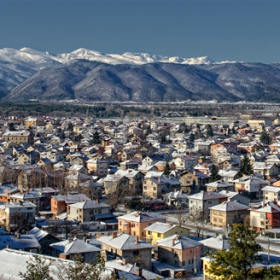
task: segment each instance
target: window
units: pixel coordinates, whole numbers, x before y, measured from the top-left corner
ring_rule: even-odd
[[[183,261],[182,264],[182,266],[185,266],[185,261]]]
[[[148,231],[148,235],[151,235],[151,231]]]
[[[135,256],[139,255],[139,250],[135,250],[134,252],[133,250],[133,255]]]
[[[160,237],[161,237],[161,233],[158,233],[157,236]]]

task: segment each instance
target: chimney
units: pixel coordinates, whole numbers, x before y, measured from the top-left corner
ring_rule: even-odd
[[[67,259],[67,256],[65,254],[61,253],[59,254],[59,258],[66,259]]]
[[[175,238],[173,238],[172,241],[172,246],[176,245],[175,244]]]
[[[125,258],[122,258],[122,263],[125,264],[127,263]]]
[[[139,238],[140,237],[136,236],[135,241],[135,243],[139,243]]]
[[[73,238],[68,238],[68,243],[69,243],[73,242]]]
[[[140,212],[136,212],[135,216],[136,214],[136,217],[138,217],[140,216]]]
[[[102,237],[102,235],[98,233],[95,234],[95,235],[97,239]]]
[[[136,271],[136,273],[138,276],[142,277],[142,268],[140,267],[138,267]]]
[[[6,244],[6,248],[9,249],[10,247],[9,243],[7,246]]]
[[[161,177],[158,177],[158,182],[162,181],[161,180]]]
[[[18,231],[16,234],[16,238],[19,239],[20,239],[20,233]]]
[[[87,243],[87,239],[85,235],[83,238],[83,242]]]
[[[112,239],[116,238],[117,236],[117,232],[112,232]]]

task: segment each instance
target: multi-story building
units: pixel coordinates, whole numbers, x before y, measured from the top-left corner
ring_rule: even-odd
[[[179,225],[173,225],[169,223],[165,223],[157,222],[145,228],[146,234],[146,241],[149,242],[154,245],[157,245],[157,242],[163,239],[171,236],[175,234],[180,234],[178,235],[183,236],[188,237],[190,231],[188,228],[177,226]]]
[[[145,197],[156,198],[162,198],[163,194],[167,193],[174,190],[179,191],[181,187],[181,184],[179,180],[172,176],[161,176],[157,177],[145,178],[143,182],[143,194]]]
[[[219,193],[213,192],[199,192],[201,193],[194,194],[189,196],[189,211],[190,215],[192,215],[196,218],[200,218],[202,219],[209,220],[210,216],[210,209],[211,207],[219,204],[225,201],[227,201],[227,196]]]
[[[104,177],[108,174],[109,162],[108,160],[102,159],[89,159],[87,162],[87,168],[89,173],[92,173],[97,176]]]
[[[198,242],[187,237],[175,234],[175,235],[165,238],[157,242],[158,246],[158,258],[161,262],[165,263],[182,268],[188,273],[195,272],[200,270],[201,264],[201,249],[202,245]]]
[[[128,214],[124,215],[117,218],[118,220],[118,232],[121,233],[126,233],[135,236],[145,240],[146,234],[145,228],[151,225],[156,222],[165,222],[166,218],[163,216],[156,213],[149,213],[137,212],[138,211]]]
[[[280,188],[278,187],[268,186],[264,186],[266,187],[262,188],[263,196],[263,201],[266,202],[273,201],[277,203],[277,205],[280,201]]]
[[[101,203],[97,201],[93,200],[86,200],[86,201],[74,203],[74,204],[69,205],[69,210],[68,219],[71,220],[75,219],[76,220],[80,222],[88,222],[93,221],[95,220],[97,216],[101,216],[105,214],[109,214],[111,213],[110,208],[110,206],[104,203]]]
[[[102,253],[106,260],[115,259],[117,257],[122,258],[125,262],[136,263],[140,263],[144,268],[151,269],[151,250],[155,247],[149,243],[143,241],[138,238],[138,236],[134,237],[127,234],[121,234],[117,235],[117,233],[114,233],[110,236],[103,236],[98,239],[101,244]]]
[[[243,204],[239,203],[235,201],[226,201],[210,208],[210,221],[212,225],[225,228],[231,227],[233,223],[243,223],[245,218],[245,217],[249,215],[249,210],[248,212],[249,207]]]
[[[32,224],[35,222],[36,205],[28,201],[29,202],[18,202],[1,205],[0,206],[0,223],[10,230],[15,229],[19,226],[17,222],[20,218],[21,222],[21,223]],[[17,218],[14,217],[17,215]]]
[[[19,143],[25,142],[31,144],[33,144],[34,138],[33,134],[28,131],[24,130],[20,131],[7,131],[4,133],[3,133],[2,137],[5,141],[12,142],[16,144],[21,144]]]
[[[24,120],[24,124],[26,128],[29,128],[31,126],[45,126],[45,123],[43,118],[37,117],[28,117]]]
[[[257,208],[251,208],[250,211],[250,224],[251,228],[255,229],[258,231],[267,230],[265,229],[279,228],[280,224],[280,207],[276,204],[278,203],[274,202],[270,201],[270,202],[263,203],[262,205]]]

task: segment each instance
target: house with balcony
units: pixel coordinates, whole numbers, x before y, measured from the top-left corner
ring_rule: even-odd
[[[120,233],[124,233],[129,234],[133,236],[137,236],[142,239],[145,240],[146,236],[146,233],[145,228],[151,225],[156,222],[166,222],[166,218],[163,216],[156,213],[149,212],[149,213],[135,211],[131,213],[118,217],[118,232]]]
[[[175,207],[179,209],[184,209],[188,207],[189,203],[188,199],[189,195],[185,193],[182,193],[182,191],[173,191],[163,195],[163,199],[167,205],[171,207],[171,208]]]
[[[182,268],[185,270],[184,276],[185,274],[200,270],[201,264],[201,251],[202,245],[198,242],[188,237],[182,236],[176,234],[158,241],[158,258],[160,262]]]
[[[253,208],[250,209],[250,224],[251,228],[258,230],[256,231],[261,231],[274,228],[279,228],[280,226],[280,208],[277,204],[276,202],[270,201],[269,202],[263,203],[260,206]]]
[[[268,185],[268,181],[264,180],[254,176],[244,176],[240,178],[233,181],[235,185],[235,191],[250,198],[251,199],[258,199],[256,200],[262,199],[262,188]]]
[[[132,236],[128,234],[121,234],[113,233],[109,236],[103,236],[97,239],[101,243],[102,255],[107,260],[116,259],[117,257],[122,258],[125,262],[139,264],[144,267],[151,270],[152,266],[151,262],[152,254],[152,249],[156,247],[144,241],[140,240],[138,236]]]
[[[273,201],[277,203],[278,204],[280,204],[280,189],[279,187],[269,186],[264,186],[266,187],[262,188],[263,196],[263,200],[265,203],[271,201]]]
[[[210,208],[213,206],[220,204],[225,201],[227,201],[227,196],[216,192],[203,192],[202,190],[202,192],[195,194],[189,196],[189,211],[190,215],[192,215],[196,218],[204,219],[205,220],[209,220],[210,218]]]
[[[172,176],[166,176],[162,176],[147,178],[147,176],[146,176],[143,182],[143,194],[145,197],[156,198],[162,198],[163,195],[171,191],[180,191],[181,185],[180,181],[176,178]]]
[[[10,230],[17,229],[18,226],[14,218],[14,215],[17,214],[21,216],[21,221],[23,221],[27,224],[33,224],[35,221],[36,205],[28,201],[26,202],[17,202],[6,204],[0,205],[0,223],[6,228]]]
[[[208,183],[206,185],[206,191],[209,192],[219,192],[223,190],[232,191],[234,191],[234,183],[227,182],[222,180],[219,180],[214,182]]]
[[[86,222],[95,221],[97,217],[100,218],[103,216],[106,219],[111,218],[111,219],[115,216],[111,215],[111,209],[109,205],[104,203],[101,203],[97,201],[93,200],[85,200],[85,201],[73,203],[74,204],[69,205],[69,213],[67,219],[72,220],[76,220],[80,222]]]

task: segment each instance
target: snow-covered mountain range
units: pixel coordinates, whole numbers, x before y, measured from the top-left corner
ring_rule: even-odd
[[[150,63],[155,63],[159,62],[164,63],[189,64],[195,65],[200,64],[211,64],[215,62],[206,56],[195,58],[184,58],[176,56],[172,57],[157,55],[151,55],[147,53],[135,53],[127,52],[123,54],[106,54],[96,51],[81,48],[69,53],[65,53],[56,55],[48,52],[42,52],[26,47],[19,50],[8,48],[0,49],[0,61],[13,62],[17,62],[36,63],[38,67],[44,67],[49,63],[53,64],[55,60],[55,62],[62,63],[66,63],[73,60],[82,59],[92,61],[96,61],[109,64],[136,64],[138,65]]]
[[[17,102],[36,98],[44,100],[63,100],[100,101],[104,102],[119,101],[152,102],[195,100],[193,101],[208,100],[225,101],[280,102],[280,63],[270,64],[226,61],[222,62],[215,62],[207,57],[192,58],[172,57],[153,55],[142,53],[106,54],[81,48],[70,53],[58,54],[37,51],[29,48],[23,48],[19,50],[8,48],[0,49],[0,99]]]

